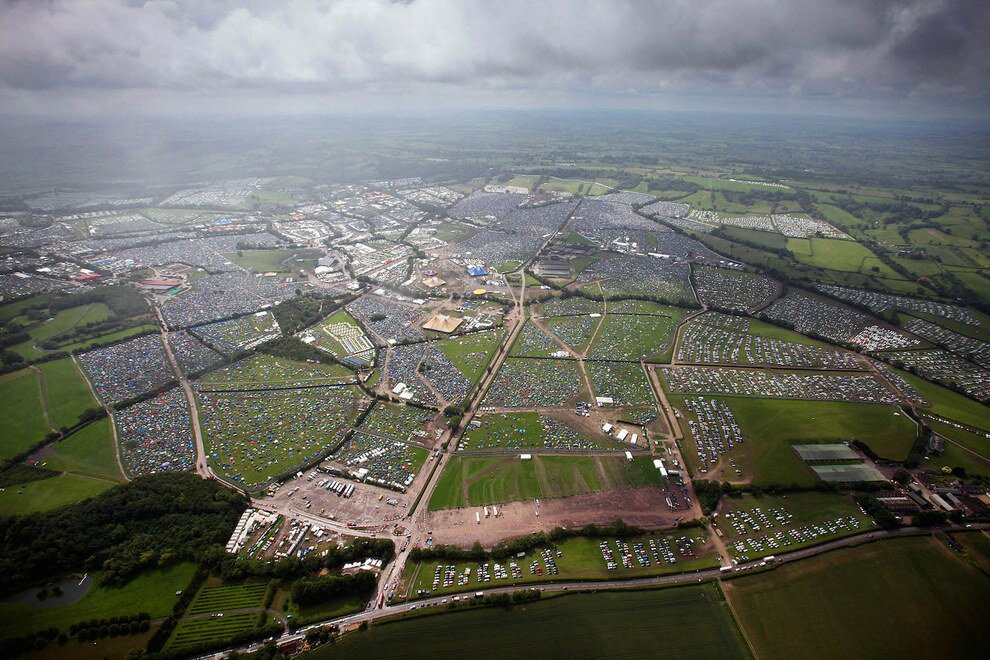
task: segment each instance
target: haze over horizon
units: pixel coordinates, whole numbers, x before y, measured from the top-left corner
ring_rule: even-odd
[[[418,113],[517,108],[642,109],[924,118],[990,118],[990,3],[946,0],[836,1],[707,0],[690,2],[451,2],[442,0],[382,1],[197,2],[180,0],[11,3],[0,6],[0,101],[7,116],[234,115],[330,112]]]

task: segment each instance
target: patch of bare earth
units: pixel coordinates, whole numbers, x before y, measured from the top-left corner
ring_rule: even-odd
[[[493,517],[493,507],[488,507],[490,518],[484,518],[484,506],[436,511],[427,514],[426,527],[433,531],[434,543],[469,546],[478,541],[488,548],[501,541],[540,531],[548,531],[556,527],[574,528],[593,523],[606,525],[619,517],[628,524],[650,529],[673,526],[675,517],[685,513],[669,511],[661,490],[653,486],[585,494],[563,498],[541,500],[538,508],[534,500],[498,505],[498,518]],[[476,523],[476,513],[481,513],[481,524]]]

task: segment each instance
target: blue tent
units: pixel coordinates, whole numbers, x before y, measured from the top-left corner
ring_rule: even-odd
[[[484,267],[479,265],[473,266],[468,266],[468,273],[473,277],[484,276],[488,274],[488,271]]]

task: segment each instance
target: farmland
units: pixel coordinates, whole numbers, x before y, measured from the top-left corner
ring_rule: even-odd
[[[0,443],[0,457],[9,458],[29,448],[42,439],[49,430],[41,397],[40,383],[36,371],[29,369],[0,376],[0,434],[3,439]]]
[[[658,484],[658,477],[650,459],[640,456],[630,462],[621,456],[543,456],[521,461],[518,457],[492,458],[478,458],[456,457],[449,461],[429,503],[429,510],[502,503],[519,500],[560,497],[582,493],[654,485]]]
[[[59,429],[72,426],[78,422],[81,415],[87,410],[97,407],[97,403],[93,397],[84,378],[71,359],[62,359],[38,365],[44,383],[45,400],[53,426]]]
[[[227,614],[221,618],[214,618],[192,619],[180,621],[171,635],[166,646],[166,650],[177,652],[204,644],[221,643],[238,635],[249,631],[257,627],[258,619],[258,613],[247,613]]]
[[[729,581],[724,588],[740,624],[761,658],[830,657],[867,658],[898,656],[935,655],[946,658],[980,657],[990,643],[981,615],[990,585],[990,578],[931,537],[885,541],[836,551],[763,574]]]
[[[208,583],[199,590],[187,609],[186,614],[191,615],[230,610],[260,607],[268,588],[267,582],[249,582],[239,584],[228,584]]]
[[[9,487],[0,492],[0,515],[15,515],[46,511],[94,496],[113,486],[114,482],[92,477],[69,473]]]
[[[111,433],[109,419],[104,418],[88,425],[56,444],[53,452],[45,457],[43,466],[49,469],[69,472],[75,474],[113,480],[121,480],[120,468],[117,463],[115,449]]]
[[[684,658],[718,657],[723,658],[747,658],[748,654],[717,587],[706,585],[665,590],[569,595],[506,610],[491,608],[455,612],[442,616],[409,619],[375,625],[368,631],[347,636],[331,648],[317,652],[314,657],[357,656],[383,658],[434,658],[440,655],[458,655],[468,652],[479,658],[503,658],[509,655],[520,658],[637,656],[650,657],[671,654]]]

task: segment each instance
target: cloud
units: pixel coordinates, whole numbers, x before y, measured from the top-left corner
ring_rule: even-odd
[[[256,97],[294,95],[385,97],[402,95],[479,96],[499,91],[537,103],[548,96],[643,97],[680,95],[725,98],[888,99],[987,100],[990,89],[990,3],[946,0],[700,0],[645,1],[543,0],[539,1],[369,0],[196,1],[24,0],[0,4],[0,95],[15,99],[89,96],[119,92],[198,96],[247,93]]]

